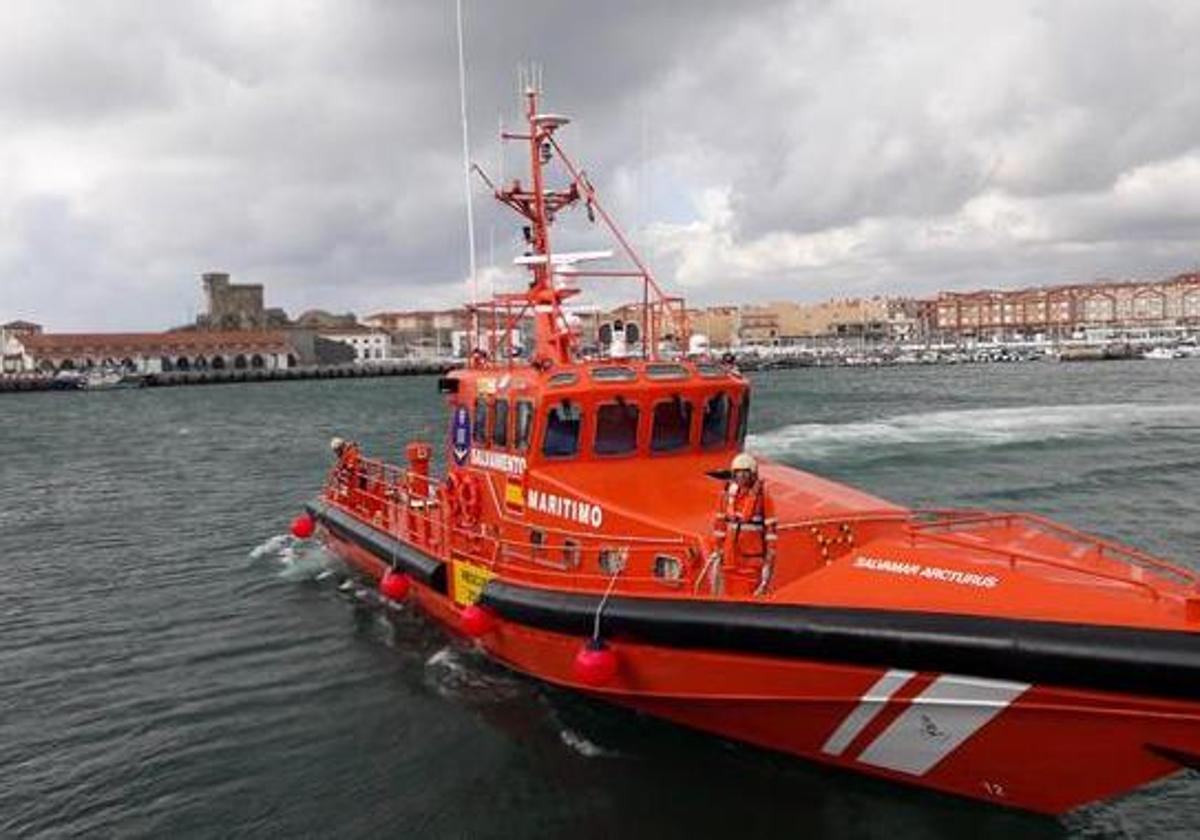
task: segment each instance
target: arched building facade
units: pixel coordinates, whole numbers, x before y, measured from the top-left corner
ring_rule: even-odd
[[[296,355],[283,331],[241,331],[219,332],[182,331],[162,333],[30,334],[19,339],[21,347],[21,367],[25,370],[50,373],[65,370],[86,370],[92,368],[122,368],[143,373],[238,369],[284,369],[295,365]]]

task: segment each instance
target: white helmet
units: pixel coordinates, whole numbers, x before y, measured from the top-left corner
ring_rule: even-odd
[[[757,461],[752,455],[743,452],[736,455],[733,459],[731,465],[731,470],[734,471],[746,470],[757,474]]]
[[[345,445],[344,439],[338,436],[335,436],[331,439],[330,444],[331,450],[336,454],[340,452]]]

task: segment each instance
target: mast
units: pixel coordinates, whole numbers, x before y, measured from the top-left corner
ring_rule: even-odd
[[[558,143],[554,132],[569,123],[568,117],[539,111],[539,74],[536,67],[529,72],[522,90],[527,129],[519,133],[500,132],[502,140],[527,142],[531,181],[527,189],[518,178],[496,187],[478,167],[474,167],[493,189],[494,196],[526,219],[525,235],[527,250],[516,262],[530,268],[531,282],[525,293],[493,296],[491,306],[518,304],[524,313],[532,308],[534,319],[534,348],[532,362],[536,365],[564,365],[573,362],[574,349],[569,325],[561,304],[581,290],[575,285],[563,285],[560,278],[627,278],[641,281],[644,355],[651,359],[657,356],[658,327],[671,317],[676,325],[676,337],[686,346],[688,328],[682,298],[666,296],[600,201],[586,173],[576,165]],[[558,212],[582,200],[586,204],[589,221],[600,221],[618,243],[635,270],[580,270],[576,263],[613,256],[611,251],[553,254],[549,230]],[[545,167],[556,157],[571,180],[565,189],[551,189],[546,186]]]
[[[532,265],[534,278],[531,290],[535,299],[536,345],[539,351],[547,352],[551,359],[557,363],[570,361],[555,343],[555,329],[558,318],[558,300],[554,288],[550,257],[550,245],[544,188],[544,180],[541,149],[546,138],[543,134],[544,130],[539,124],[537,109],[538,95],[536,88],[531,83],[526,90],[526,116],[529,127],[529,143],[530,167],[533,191],[532,240],[533,255],[543,257],[542,262]]]
[[[570,335],[561,303],[578,290],[558,288],[555,283],[549,229],[555,213],[579,199],[579,191],[574,183],[566,190],[549,190],[545,185],[544,168],[555,152],[553,133],[570,121],[563,116],[539,113],[539,92],[532,74],[524,89],[526,132],[520,134],[502,133],[502,139],[527,141],[531,184],[527,191],[518,179],[496,191],[497,198],[526,217],[528,251],[522,260],[531,270],[532,280],[524,299],[533,308],[535,329],[534,362],[567,365],[571,360]]]

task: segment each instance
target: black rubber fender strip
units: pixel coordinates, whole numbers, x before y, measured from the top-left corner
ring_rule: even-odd
[[[1200,756],[1194,753],[1154,744],[1146,744],[1146,749],[1152,753],[1185,768],[1200,771]]]
[[[395,562],[396,567],[408,574],[422,584],[442,594],[448,593],[446,568],[443,562],[423,552],[369,526],[337,508],[318,501],[311,501],[306,506],[308,513],[339,537],[350,540],[388,564]]]
[[[708,650],[930,672],[943,672],[1066,687],[1200,701],[1200,633],[996,618],[969,615],[794,605],[690,601],[636,597],[611,597],[603,610],[601,633],[611,640],[627,639],[661,647]],[[590,636],[600,596],[542,590],[492,580],[484,587],[481,602],[507,620],[544,630],[582,637]]]

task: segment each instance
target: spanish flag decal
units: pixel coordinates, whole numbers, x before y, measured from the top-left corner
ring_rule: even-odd
[[[505,493],[504,497],[506,510],[511,513],[518,515],[523,515],[525,507],[525,492],[522,480],[507,477],[505,484]]]

